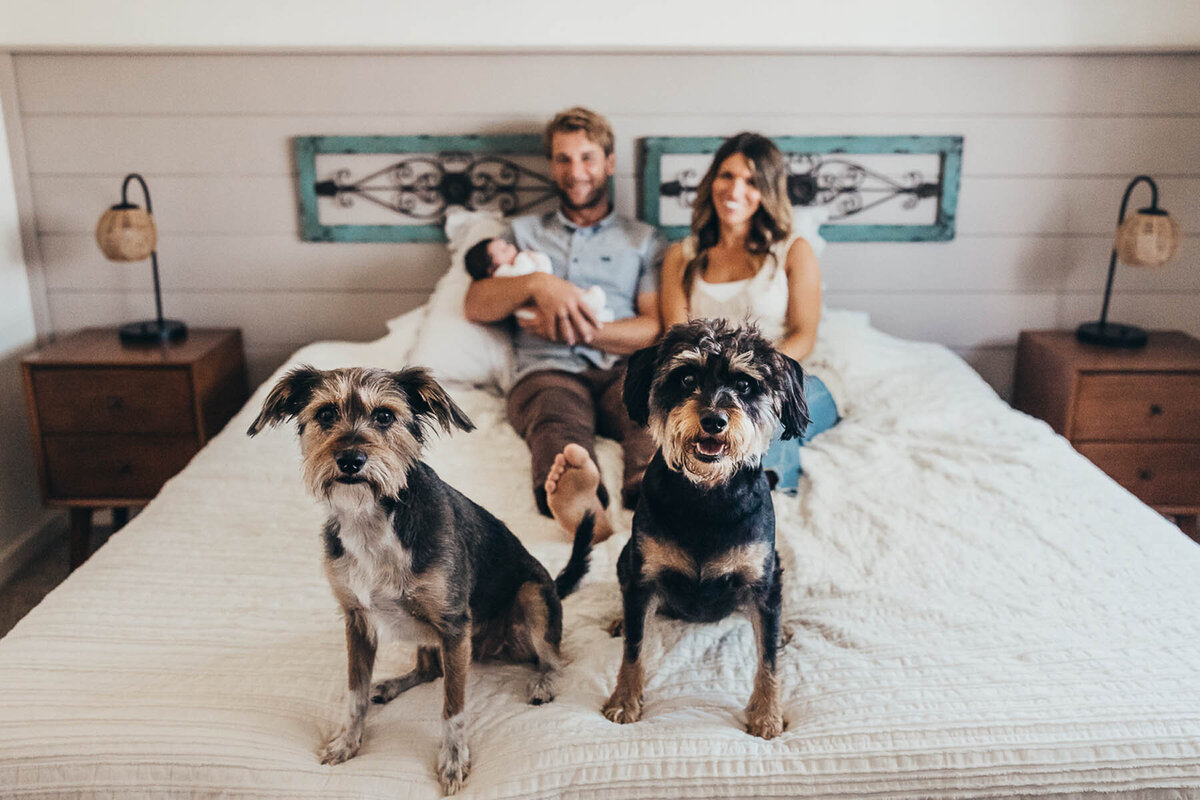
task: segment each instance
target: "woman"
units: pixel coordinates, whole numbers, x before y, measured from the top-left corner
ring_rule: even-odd
[[[810,244],[792,232],[792,209],[787,193],[787,167],[782,154],[770,139],[754,133],[741,133],[725,141],[714,157],[712,164],[696,191],[690,237],[668,249],[662,269],[661,310],[664,328],[696,318],[725,318],[734,322],[753,321],[778,350],[799,362],[810,356],[815,344],[821,308],[821,282],[818,262]],[[817,434],[833,426],[839,419],[837,407],[825,383],[806,369],[805,393],[812,421],[802,440],[785,442],[776,437],[762,465],[777,478],[776,488],[795,492],[800,473],[799,447]]]

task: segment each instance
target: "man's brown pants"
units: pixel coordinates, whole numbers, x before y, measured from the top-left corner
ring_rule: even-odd
[[[553,369],[530,373],[520,380],[509,393],[507,404],[508,419],[527,444],[531,452],[533,487],[539,510],[549,516],[543,484],[556,456],[567,444],[574,443],[584,447],[595,462],[594,437],[598,434],[621,441],[624,451],[623,505],[631,509],[636,503],[643,474],[656,449],[648,430],[634,423],[629,417],[622,398],[625,370],[624,363],[610,369],[591,368],[579,374]],[[597,493],[603,505],[608,506],[608,494],[602,482]]]

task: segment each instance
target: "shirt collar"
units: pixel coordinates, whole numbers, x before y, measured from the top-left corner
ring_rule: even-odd
[[[597,232],[608,228],[612,226],[616,220],[616,216],[615,206],[610,205],[610,209],[607,215],[597,222],[592,225],[587,227],[592,230]],[[561,208],[554,212],[559,223],[569,232],[574,232],[583,227],[571,221],[566,217]]]

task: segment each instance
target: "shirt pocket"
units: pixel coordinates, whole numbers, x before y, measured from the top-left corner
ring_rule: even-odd
[[[622,252],[602,254],[597,258],[593,269],[588,271],[585,288],[595,284],[604,289],[608,306],[618,318],[635,315],[635,299],[640,276],[641,259],[636,251],[627,250]]]

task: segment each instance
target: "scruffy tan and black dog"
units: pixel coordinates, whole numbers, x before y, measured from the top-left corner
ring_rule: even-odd
[[[631,538],[618,559],[618,574],[623,600],[624,656],[614,691],[602,711],[613,722],[634,723],[642,717],[644,674],[640,653],[646,619],[652,612],[690,622],[713,622],[740,611],[753,622],[759,667],[746,712],[749,733],[769,740],[784,730],[776,671],[781,609],[781,571],[776,557],[774,514],[768,482],[760,462],[780,424],[785,438],[801,436],[808,422],[800,365],[775,350],[752,326],[736,327],[722,321],[700,320],[671,328],[657,346],[644,349],[630,357],[623,395],[632,420],[649,426],[659,448],[645,474]]]
[[[414,686],[444,676],[443,738],[437,761],[438,780],[448,794],[460,789],[470,768],[464,721],[466,676],[472,659],[502,659],[535,664],[535,675],[529,685],[530,704],[552,701],[561,664],[562,598],[572,591],[587,570],[593,520],[589,515],[580,523],[569,562],[555,581],[501,521],[445,483],[419,457],[426,437],[434,428],[472,430],[473,423],[423,368],[408,368],[397,372],[357,368],[323,371],[303,365],[289,372],[273,388],[247,434],[292,418],[298,422],[305,485],[312,495],[326,502],[332,512],[324,528],[325,572],[345,617],[349,682],[347,718],[319,754],[323,764],[337,764],[355,756],[360,748],[368,702],[385,703]],[[422,642],[413,671],[372,686],[372,670],[380,634]]]

